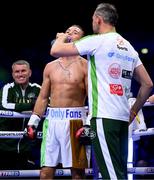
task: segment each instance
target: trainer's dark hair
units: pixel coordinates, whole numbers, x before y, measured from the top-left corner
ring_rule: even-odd
[[[112,24],[110,25],[115,26],[117,23],[118,19],[118,15],[116,7],[112,4],[106,3],[101,3],[96,7],[95,14],[96,15],[98,15],[102,17],[105,23]]]

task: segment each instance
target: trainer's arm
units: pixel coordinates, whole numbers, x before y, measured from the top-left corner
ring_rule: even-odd
[[[140,65],[136,68],[135,68],[134,72],[134,76],[133,76],[140,85],[140,86],[137,96],[136,101],[132,107],[131,110],[130,119],[130,123],[131,123],[134,117],[143,106],[146,101],[148,98],[151,92],[153,87],[153,83],[151,79],[144,66],[142,64]]]
[[[76,47],[73,42],[67,43],[65,43],[68,35],[67,35],[63,33],[57,33],[57,37],[52,47],[51,46],[50,54],[51,56],[56,57],[71,56],[75,55],[79,55],[79,53]]]

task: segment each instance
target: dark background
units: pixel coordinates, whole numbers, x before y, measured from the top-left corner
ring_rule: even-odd
[[[140,0],[89,0],[19,0],[21,1],[13,0],[0,0],[0,88],[7,82],[12,82],[11,70],[11,66],[14,61],[20,59],[25,59],[30,62],[33,73],[31,79],[32,82],[42,83],[42,76],[43,70],[46,64],[47,63],[54,59],[54,58],[49,55],[50,47],[50,43],[55,37],[56,33],[64,31],[72,24],[78,24],[82,26],[86,34],[92,34],[92,29],[91,25],[92,19],[92,15],[98,3],[105,2],[110,2],[116,5],[119,15],[119,21],[117,27],[117,31],[127,39],[130,41],[130,42],[138,52],[142,61],[153,80],[154,80],[154,21],[153,19],[154,15],[153,0],[146,1]],[[149,157],[142,160],[150,162],[150,159],[154,160],[153,153],[149,151],[153,145],[153,138],[151,144],[149,140],[146,146]],[[145,116],[147,122],[152,123],[147,127],[154,127],[153,120],[153,107],[151,111],[148,110],[144,113],[150,117]],[[149,53],[145,55],[141,53],[142,48],[149,48]],[[135,83],[133,90],[137,92],[137,87]],[[153,165],[154,161],[149,165],[149,167]],[[143,158],[143,153],[141,157]],[[138,160],[140,160],[139,156]]]
[[[98,0],[52,0],[25,0],[2,0],[0,3],[0,70],[0,76],[1,86],[8,81],[12,81],[11,72],[11,64],[18,59],[25,59],[30,62],[33,72],[31,80],[41,84],[42,82],[42,76],[43,70],[47,62],[49,62],[54,59],[49,55],[50,47],[50,43],[55,37],[56,33],[64,31],[68,27],[73,24],[78,24],[82,26],[86,34],[92,34],[92,29],[91,24],[93,12],[99,2],[111,2],[117,7],[119,15],[119,21],[117,27],[117,31],[130,41],[130,42],[138,52],[152,79],[154,78],[153,72],[154,62],[153,64],[154,52],[154,43],[153,10],[152,1],[126,0],[110,0],[106,1]],[[149,48],[149,53],[145,55],[141,54],[141,49],[146,47]]]

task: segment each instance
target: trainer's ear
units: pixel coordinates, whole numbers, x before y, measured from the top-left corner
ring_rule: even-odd
[[[29,76],[30,78],[32,74],[32,70],[30,68],[29,72]]]
[[[95,21],[99,26],[102,22],[103,21],[104,22],[101,16],[97,15],[95,15]]]
[[[99,25],[103,22],[101,21],[105,22],[104,21],[101,16],[98,16],[98,23]]]

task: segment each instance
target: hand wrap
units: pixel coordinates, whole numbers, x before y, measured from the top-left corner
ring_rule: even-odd
[[[34,114],[32,114],[29,120],[27,127],[25,129],[25,136],[30,139],[33,140],[37,137],[37,128],[41,119],[40,118],[38,115]]]

